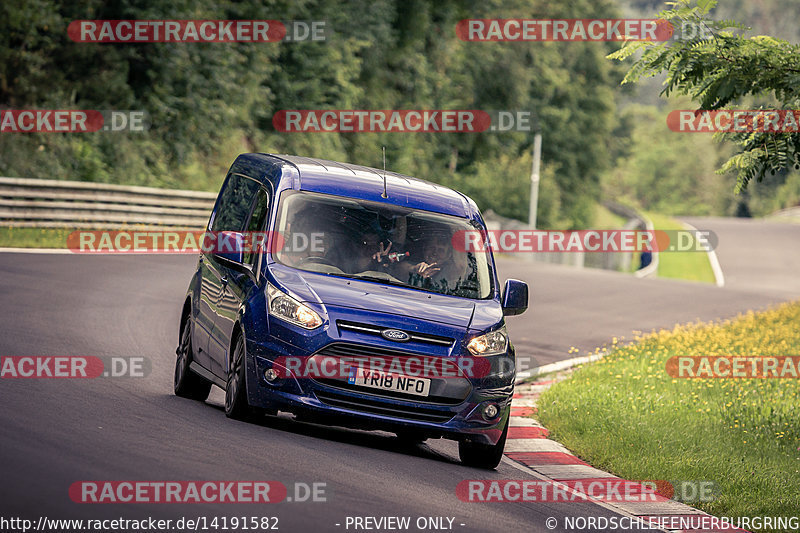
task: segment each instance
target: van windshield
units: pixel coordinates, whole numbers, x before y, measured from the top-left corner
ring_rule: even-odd
[[[464,218],[332,195],[302,192],[287,192],[282,195],[278,213],[277,230],[282,237],[282,243],[276,247],[273,257],[281,264],[307,271],[405,286],[438,293],[476,299],[491,297],[493,284],[486,253],[469,251],[457,245],[467,232],[481,231],[479,227]]]

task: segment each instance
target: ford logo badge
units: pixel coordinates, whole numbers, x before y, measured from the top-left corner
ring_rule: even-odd
[[[410,340],[410,335],[403,331],[395,329],[386,329],[381,331],[381,335],[386,339],[397,342],[406,342]]]

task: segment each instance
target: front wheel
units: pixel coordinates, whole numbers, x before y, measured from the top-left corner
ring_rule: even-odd
[[[228,371],[225,395],[225,413],[227,417],[238,420],[243,420],[248,419],[251,413],[251,409],[247,401],[247,397],[245,373],[245,347],[243,335],[238,334],[236,344]]]
[[[191,340],[191,317],[187,315],[181,334],[180,343],[176,352],[177,356],[174,375],[174,391],[176,395],[194,400],[203,401],[207,399],[212,385],[211,383],[195,373],[189,368],[193,358],[193,352]]]
[[[508,431],[509,423],[507,418],[501,437],[495,445],[490,445],[463,441],[459,442],[459,455],[462,462],[465,466],[487,469],[493,469],[497,467],[502,459]]]

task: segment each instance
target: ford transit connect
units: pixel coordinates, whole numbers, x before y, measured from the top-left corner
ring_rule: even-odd
[[[214,383],[225,390],[225,414],[242,420],[258,413],[292,412],[298,419],[363,429],[389,431],[410,442],[442,437],[458,441],[461,461],[470,466],[494,469],[501,459],[506,439],[515,374],[515,353],[506,330],[504,316],[520,314],[527,309],[528,289],[522,281],[508,280],[501,291],[490,246],[475,250],[458,244],[466,234],[487,232],[476,204],[465,195],[439,185],[395,173],[350,164],[285,155],[242,154],[233,162],[219,194],[205,233],[214,245],[204,247],[183,303],[174,379],[175,394],[203,402]]]

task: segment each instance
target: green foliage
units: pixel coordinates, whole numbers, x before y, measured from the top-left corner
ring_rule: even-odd
[[[741,32],[745,27],[732,20],[714,21],[709,14],[716,5],[716,0],[678,0],[669,4],[672,8],[661,12],[658,16],[671,22],[674,28],[681,28],[684,21],[707,28],[708,36],[674,40],[663,43],[631,42],[607,57],[623,60],[641,53],[624,78],[623,83],[635,82],[644,77],[667,73],[662,94],[668,96],[675,92],[688,95],[703,110],[717,110],[741,102],[749,97],[768,99],[765,105],[782,109],[796,109],[800,103],[800,46],[767,36],[744,37]],[[720,133],[715,136],[721,140],[730,140],[738,146],[738,152],[722,165],[720,172],[737,172],[736,192],[744,191],[753,179],[761,181],[767,173],[773,174],[800,166],[800,133],[793,132],[787,133],[755,132],[751,133]]]
[[[670,215],[710,215],[726,213],[729,201],[728,189],[723,177],[713,172],[725,157],[724,146],[718,146],[710,135],[699,133],[681,133],[668,130],[665,125],[670,108],[659,110],[652,106],[630,105],[620,113],[619,129],[630,132],[630,137],[615,151],[618,156],[610,170],[603,175],[602,185],[604,198],[626,204],[632,204],[649,211]],[[677,101],[674,107],[687,106],[686,97]]]
[[[600,176],[611,164],[607,149],[615,118],[615,97],[624,69],[604,59],[617,45],[606,43],[474,43],[461,41],[455,34],[456,23],[463,18],[515,17],[536,18],[619,17],[614,0],[578,0],[567,5],[540,0],[461,2],[454,0],[357,0],[345,3],[329,0],[266,0],[252,5],[228,0],[143,0],[64,2],[57,0],[34,0],[0,5],[0,105],[9,108],[146,110],[152,126],[147,133],[7,134],[0,135],[0,175],[52,178],[217,190],[230,162],[244,151],[291,153],[379,166],[384,145],[390,169],[453,185],[476,198],[481,208],[526,221],[532,132],[467,134],[403,133],[370,134],[326,133],[279,133],[272,128],[272,116],[281,109],[464,109],[532,111],[544,138],[539,226],[582,227],[589,224],[600,192]],[[85,19],[241,19],[326,20],[328,40],[321,42],[254,44],[85,44],[69,41],[66,30],[70,21]]]

